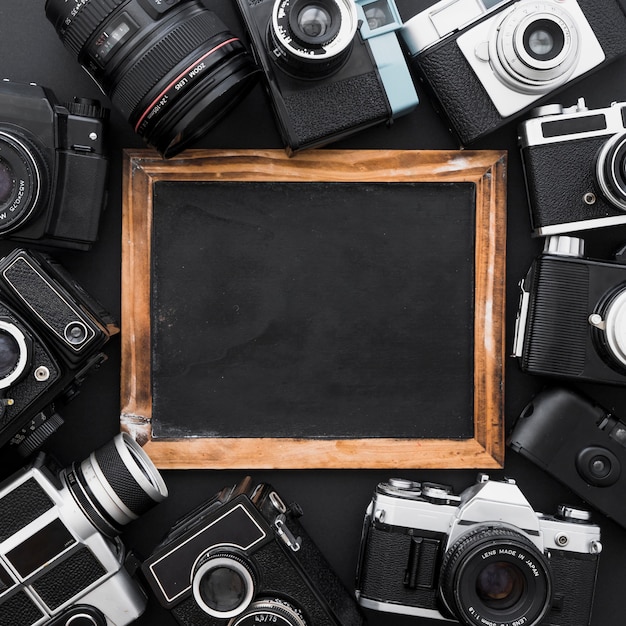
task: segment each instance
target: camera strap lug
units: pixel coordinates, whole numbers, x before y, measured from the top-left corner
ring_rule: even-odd
[[[513,350],[512,356],[520,358],[522,356],[524,343],[530,299],[530,293],[525,287],[526,279],[519,282],[520,293],[519,308],[515,326]]]
[[[278,535],[281,539],[292,551],[296,552],[300,550],[302,539],[294,535],[286,525],[286,516],[282,514],[276,517],[274,521],[274,526]]]

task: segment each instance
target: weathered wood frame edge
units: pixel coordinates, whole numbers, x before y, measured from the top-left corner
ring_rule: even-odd
[[[180,157],[166,161],[151,150],[125,150],[123,168],[121,426],[141,444],[157,466],[163,469],[234,468],[500,468],[504,461],[504,347],[506,215],[506,151],[444,151],[374,150],[350,151],[328,150],[307,151],[289,159],[281,150],[186,151]],[[150,328],[150,236],[152,224],[153,184],[158,181],[265,181],[382,182],[405,181],[432,182],[472,182],[476,187],[474,410],[474,437],[470,439],[398,439],[374,438],[334,439],[250,438],[189,438],[173,440],[153,440],[151,435]]]

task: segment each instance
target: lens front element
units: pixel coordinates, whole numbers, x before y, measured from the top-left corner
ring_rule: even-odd
[[[494,526],[478,526],[462,537],[447,551],[442,564],[440,584],[441,597],[449,611],[463,624],[469,626],[494,623],[500,626],[512,626],[517,623],[532,626],[540,624],[550,607],[552,588],[552,582],[547,561],[530,540],[523,535],[508,527]]]

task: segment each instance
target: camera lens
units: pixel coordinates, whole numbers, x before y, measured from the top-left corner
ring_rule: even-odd
[[[508,527],[480,525],[460,538],[453,544],[444,557],[441,570],[441,598],[452,615],[460,622],[468,626],[478,623],[496,623],[502,626],[517,624],[532,626],[541,623],[551,605],[552,583],[547,562],[544,556],[527,537]]]
[[[64,44],[87,70],[143,139],[155,147],[166,157],[174,156],[207,132],[246,94],[256,81],[258,70],[240,40],[234,36],[213,12],[205,8],[200,0],[84,0],[73,2],[62,0],[46,0],[46,13]]]
[[[254,602],[244,613],[232,622],[229,626],[255,626],[261,623],[267,623],[276,624],[279,626],[308,626],[300,611],[290,604],[278,599],[268,599]]]
[[[23,137],[19,137],[7,131],[0,130],[0,235],[13,231],[26,223],[31,217],[37,213],[47,198],[47,187],[48,175],[45,163],[32,143]]]
[[[558,56],[563,49],[565,43],[563,30],[553,21],[542,19],[534,22],[525,30],[523,40],[524,44],[524,48],[531,57],[541,61],[550,60]]]
[[[254,573],[243,555],[238,555],[228,552],[215,552],[208,555],[199,561],[193,574],[192,585],[194,598],[199,607],[206,613],[214,617],[225,619],[239,615],[242,611],[248,607],[253,598],[255,587]]]
[[[348,57],[356,31],[358,21],[356,7],[352,0],[276,0],[273,7],[268,46],[281,52],[276,59],[287,73],[312,78],[322,78],[337,70]]]
[[[546,0],[542,2],[517,2],[511,11],[505,14],[497,29],[489,41],[490,59],[494,71],[505,84],[521,93],[536,94],[546,93],[567,81],[575,69],[580,57],[579,37],[576,22],[567,11],[557,3]]]
[[[9,322],[0,319],[0,389],[7,388],[17,381],[23,373],[28,363],[29,354],[26,337],[16,326]]]
[[[167,497],[167,489],[162,478],[150,459],[140,446],[127,433],[121,433],[110,442],[94,452],[79,465],[75,463],[65,471],[65,479],[69,489],[86,516],[99,531],[108,536],[114,536],[121,532],[121,527],[138,517]]]
[[[605,448],[597,446],[590,446],[585,448],[577,455],[576,462],[577,469],[582,478],[588,483],[594,486],[601,487],[607,487],[616,483],[620,477],[621,473],[621,465],[616,455],[611,451]]]
[[[596,178],[599,186],[606,199],[617,208],[622,210],[626,210],[626,134],[620,134],[614,136],[601,147],[596,159]]]

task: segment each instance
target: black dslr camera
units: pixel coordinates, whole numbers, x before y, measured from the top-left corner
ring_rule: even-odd
[[[14,474],[0,485],[0,625],[5,626],[127,626],[143,613],[147,603],[146,595],[134,577],[139,563],[127,550],[118,537],[124,526],[146,512],[167,496],[167,489],[159,473],[139,445],[126,434],[119,434],[111,441],[92,453],[81,462],[60,469],[51,458],[40,453],[33,463]]]
[[[99,350],[119,330],[107,312],[80,287],[62,267],[45,255],[18,249],[0,260],[0,446],[11,440],[24,455],[33,452],[63,421],[55,412],[54,403],[57,399],[69,400],[78,390],[89,370],[103,362],[106,357]]]
[[[492,481],[482,473],[477,483],[456,495],[449,486],[394,479],[379,484],[366,512],[357,579],[357,597],[362,606],[379,611],[461,623],[466,626],[587,626],[590,620],[601,545],[599,527],[589,521],[589,511],[561,506],[556,517],[535,512],[513,480]]]
[[[623,472],[626,467],[626,424],[609,412],[589,399],[570,390],[557,388],[542,391],[530,402],[520,415],[508,440],[509,446],[532,461],[570,488],[588,503],[626,527],[626,501],[623,496],[626,477]]]
[[[402,33],[417,73],[432,93],[462,144],[466,145],[501,126],[537,103],[541,99],[626,52],[626,16],[618,0],[441,0],[405,22]]]
[[[584,258],[584,243],[582,239],[562,235],[547,237],[544,251],[533,263],[526,277],[520,284],[521,294],[516,326],[513,355],[518,358],[522,370],[534,374],[622,385],[626,383],[626,249],[619,250],[613,262]]]
[[[105,202],[108,161],[104,153],[105,123],[108,113],[97,101],[75,98],[73,102],[61,105],[50,90],[31,84],[27,85],[4,81],[0,82],[0,236],[35,243],[82,250],[88,250],[96,240],[101,213]]]
[[[377,123],[388,122],[413,110],[418,103],[418,98],[396,34],[402,23],[393,0],[237,0],[258,61],[265,73],[267,87],[288,153],[325,144]]]
[[[177,621],[184,626],[249,626],[260,623],[279,623],[285,626],[361,626],[363,622],[357,605],[297,520],[301,512],[297,505],[286,506],[270,485],[261,483],[256,486],[248,476],[234,487],[223,489],[210,500],[180,520],[141,567],[147,581],[162,605],[170,610]]]
[[[533,232],[537,235],[551,235],[626,223],[626,103],[617,103],[602,109],[588,110],[582,97],[575,106],[564,108],[557,104],[544,106],[535,110],[533,117],[522,123],[519,129],[519,138],[526,179]]]

